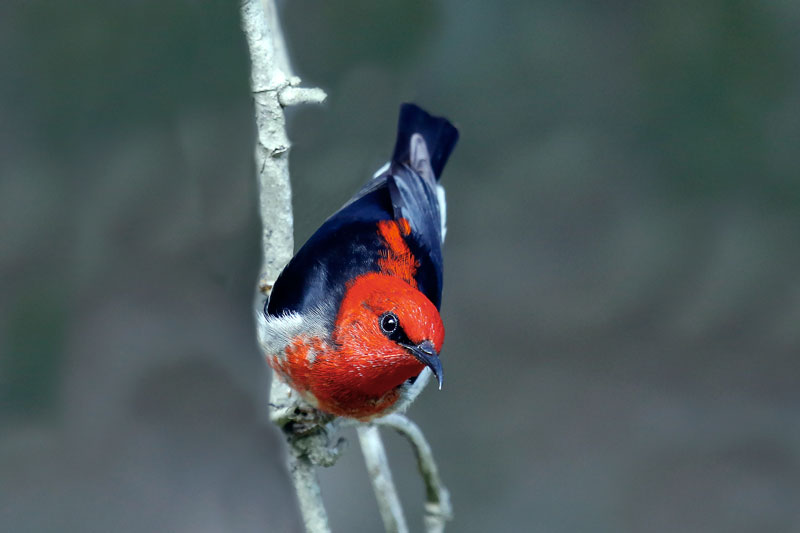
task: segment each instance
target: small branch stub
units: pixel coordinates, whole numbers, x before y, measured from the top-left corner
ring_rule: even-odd
[[[325,92],[318,88],[301,88],[290,85],[279,91],[278,95],[281,105],[285,107],[287,106],[311,103],[316,104],[322,103],[326,100],[327,96]]]

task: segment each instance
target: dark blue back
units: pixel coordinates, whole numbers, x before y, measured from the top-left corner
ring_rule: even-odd
[[[273,287],[267,309],[268,314],[277,315],[292,311],[301,313],[325,303],[337,308],[343,296],[347,282],[360,275],[380,270],[377,262],[385,245],[378,232],[377,223],[382,220],[405,218],[411,226],[411,234],[405,239],[419,263],[415,277],[419,288],[438,309],[441,303],[442,283],[441,218],[436,191],[438,178],[458,138],[458,131],[445,119],[431,116],[414,104],[404,104],[401,108],[398,130],[398,138],[391,164],[388,170],[369,181],[349,202],[326,221],[301,248],[284,269]],[[431,178],[423,177],[411,167],[409,143],[414,132],[423,136],[430,155]]]

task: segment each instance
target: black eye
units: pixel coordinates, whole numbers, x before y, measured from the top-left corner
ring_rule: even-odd
[[[393,333],[398,329],[399,325],[399,321],[397,316],[394,313],[388,312],[382,315],[379,320],[380,327],[384,334],[389,335]]]

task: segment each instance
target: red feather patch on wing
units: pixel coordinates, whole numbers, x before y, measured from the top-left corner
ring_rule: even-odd
[[[405,218],[401,218],[397,221],[391,220],[378,221],[378,232],[386,244],[387,249],[381,252],[381,256],[378,260],[378,265],[383,273],[397,277],[409,283],[412,287],[417,288],[415,276],[419,264],[405,241],[405,237],[409,235],[411,231],[410,225]]]

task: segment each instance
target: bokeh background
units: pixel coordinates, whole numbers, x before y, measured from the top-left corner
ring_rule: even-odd
[[[380,2],[295,0],[280,5],[295,68],[308,84],[326,88],[328,103],[289,112],[297,242],[302,243],[390,154],[399,102],[412,100],[457,122],[463,137],[445,173],[449,207],[444,306],[446,387],[427,390],[409,412],[430,438],[456,509],[451,531],[800,532],[800,31],[800,4],[794,1],[606,2],[531,0],[481,2],[404,0]],[[282,438],[266,419],[268,373],[256,347],[251,308],[260,251],[247,54],[235,1],[68,2],[5,0],[0,11],[0,525],[13,532],[300,531],[301,525],[284,464]],[[355,438],[339,464],[319,473],[334,531],[379,531],[381,524]],[[394,472],[412,529],[421,529],[422,487],[406,442],[386,434]]]

